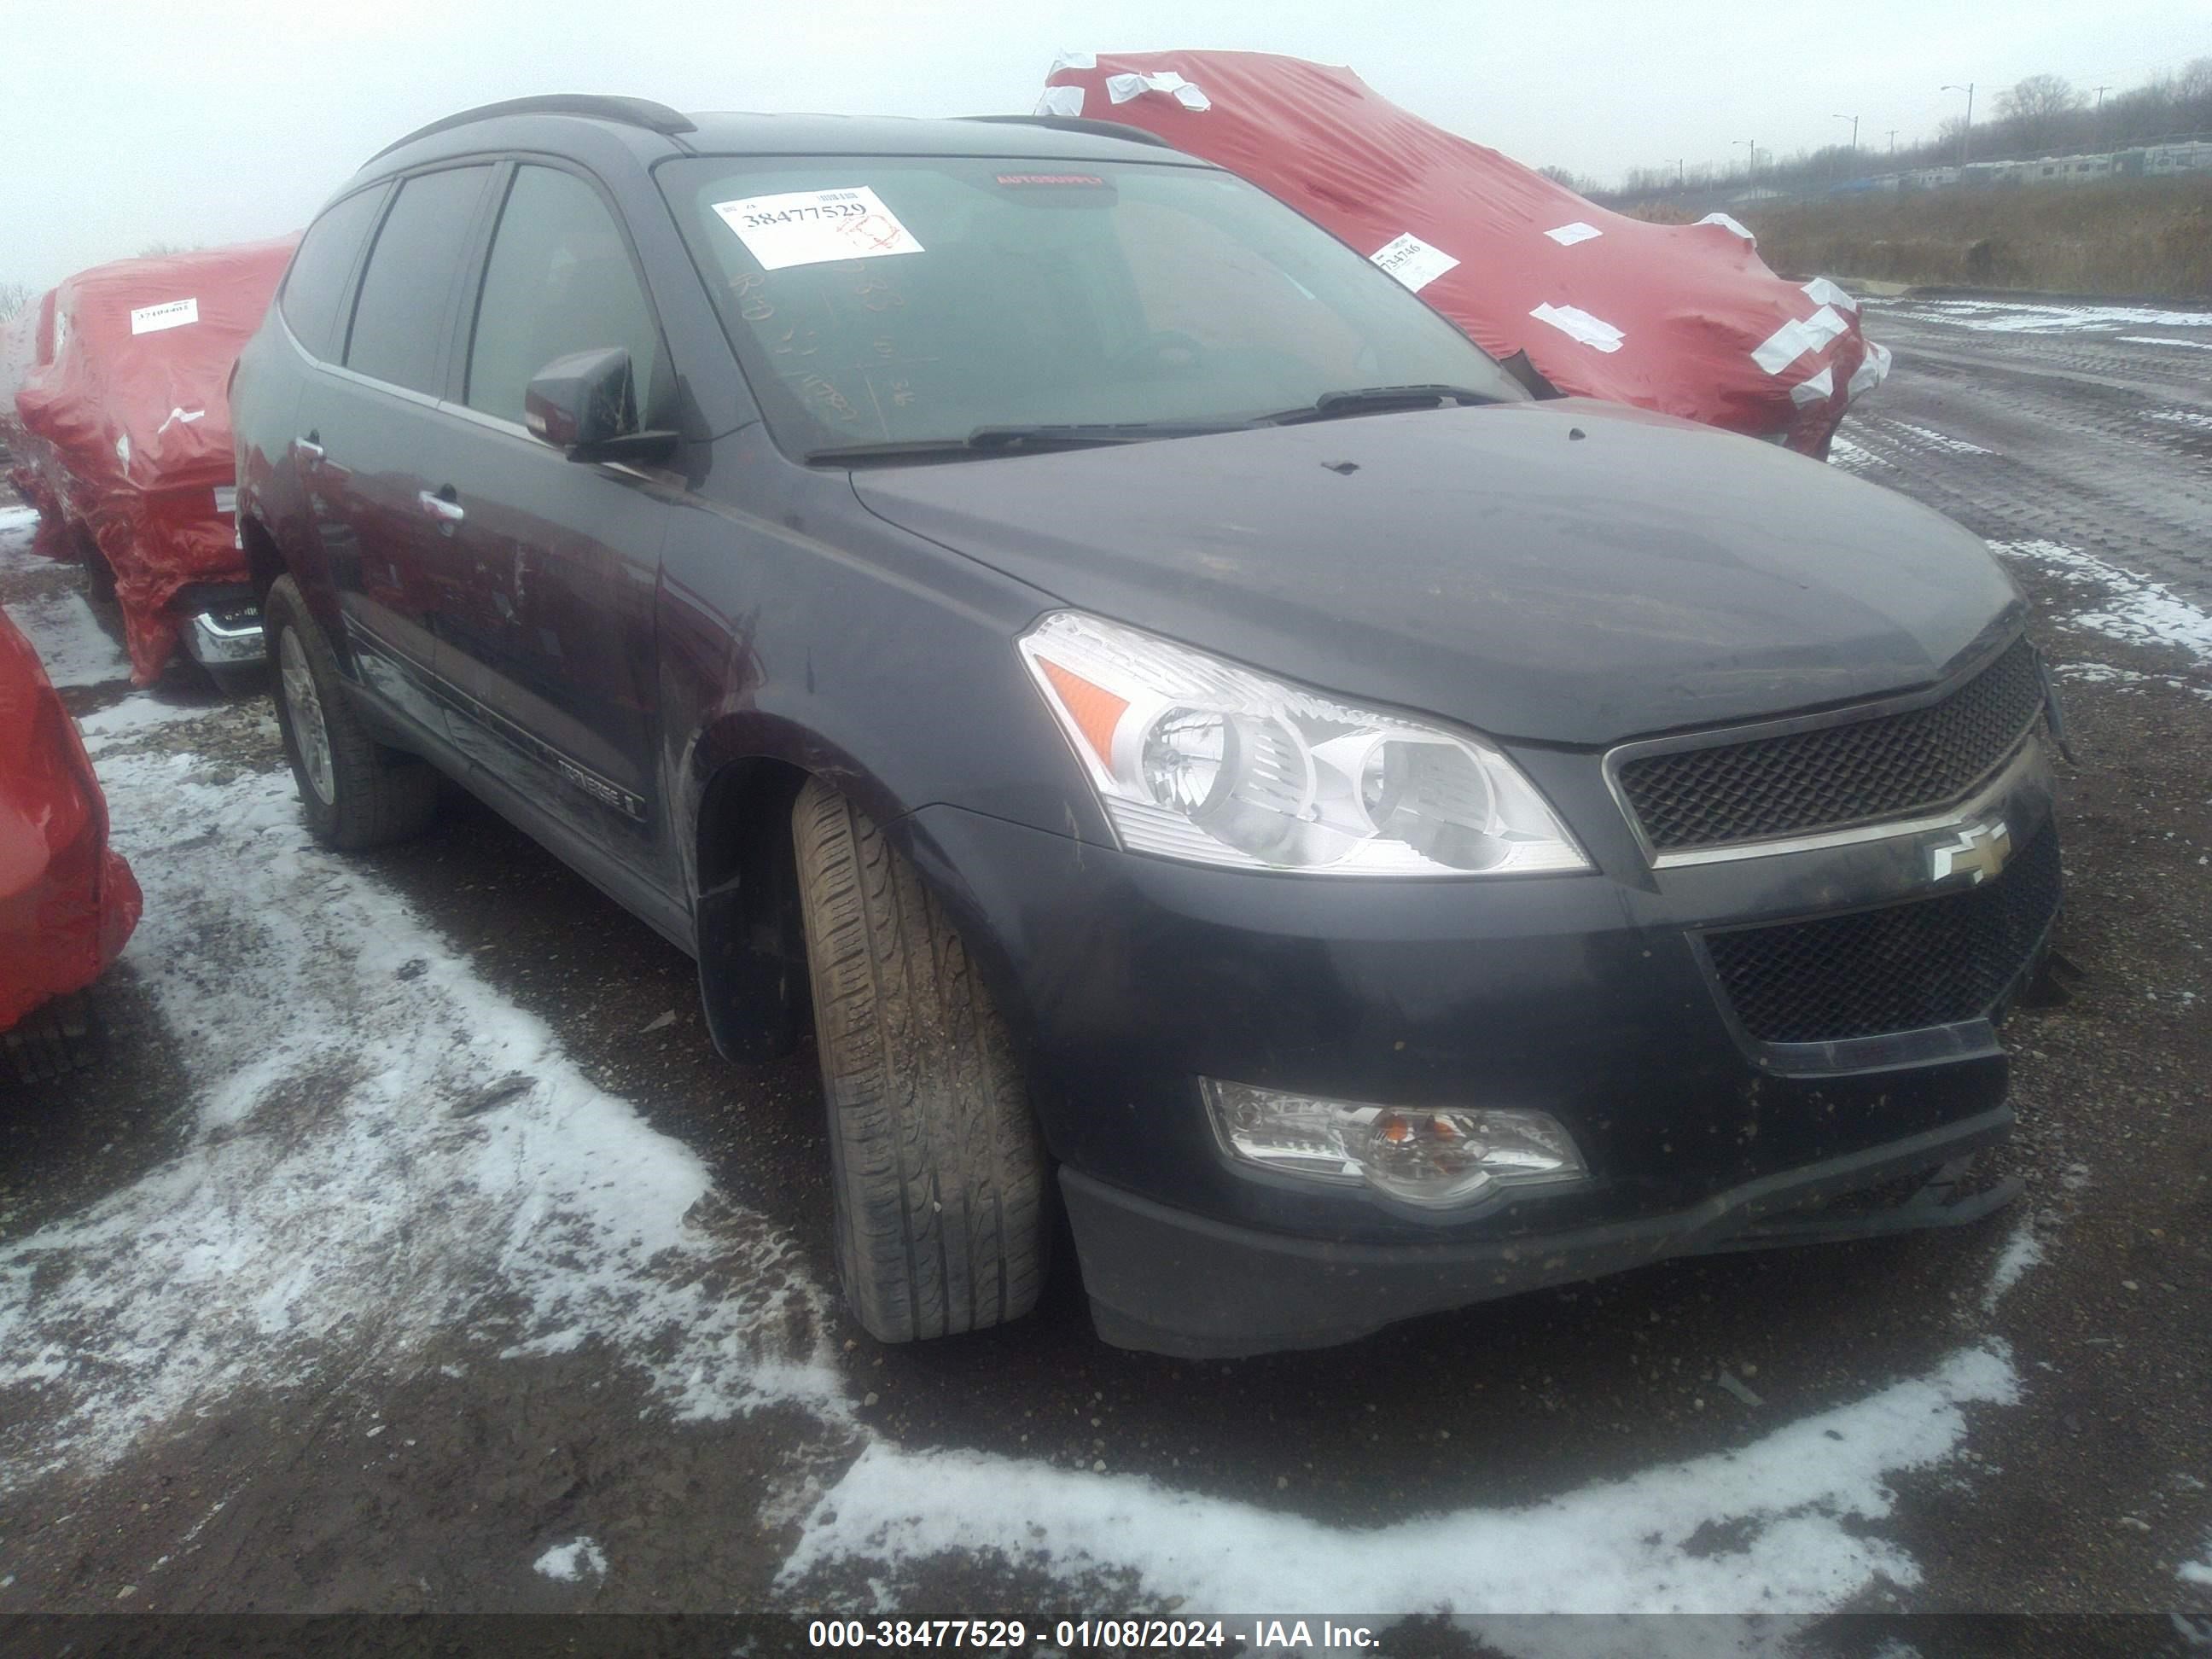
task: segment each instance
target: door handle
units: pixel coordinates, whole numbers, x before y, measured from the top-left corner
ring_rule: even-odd
[[[325,459],[325,450],[317,440],[318,434],[311,434],[306,437],[295,436],[290,446],[294,457],[310,465],[319,463]]]
[[[442,495],[425,490],[418,493],[418,507],[422,513],[446,524],[458,524],[465,518],[465,510],[459,502]]]

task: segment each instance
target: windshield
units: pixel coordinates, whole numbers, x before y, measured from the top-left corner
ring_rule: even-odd
[[[659,176],[706,270],[730,333],[780,443],[795,453],[874,444],[961,443],[979,428],[1061,426],[1206,430],[1305,405],[1331,392],[1386,386],[1453,385],[1512,401],[1527,394],[1461,331],[1346,246],[1251,185],[1220,172],[1183,166],[976,158],[855,156],[821,159],[702,158],[664,164]]]

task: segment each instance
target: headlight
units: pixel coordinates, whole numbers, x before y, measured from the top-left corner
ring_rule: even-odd
[[[1018,642],[1026,663],[1090,775],[1115,829],[1128,850],[1194,862],[1276,871],[1375,876],[1518,874],[1589,870],[1591,865],[1531,784],[1502,753],[1473,736],[1343,703],[1130,628],[1075,613],[1046,617]]]

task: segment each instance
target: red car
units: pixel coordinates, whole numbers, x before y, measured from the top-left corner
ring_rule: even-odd
[[[83,557],[104,586],[110,580],[123,614],[134,680],[145,685],[160,675],[180,637],[190,654],[217,678],[252,671],[262,660],[259,617],[243,553],[235,546],[228,379],[239,349],[259,325],[296,238],[109,264],[78,273],[60,283],[35,330],[34,360],[14,396],[21,489],[42,514],[41,550]]]
[[[106,801],[73,720],[53,689],[32,645],[0,611],[0,1041],[16,1074],[31,1080],[70,1067],[84,1030],[82,1013],[70,999],[96,979],[119,954],[141,915],[141,893],[127,862],[109,846]]]

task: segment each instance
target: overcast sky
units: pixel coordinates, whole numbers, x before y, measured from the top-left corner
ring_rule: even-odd
[[[160,243],[213,245],[295,229],[367,156],[414,125],[476,103],[549,90],[629,93],[690,109],[809,110],[923,115],[1028,111],[1058,50],[1258,49],[1351,66],[1385,97],[1532,165],[1560,164],[1611,184],[1626,167],[1680,158],[1724,161],[1742,137],[1781,154],[1844,138],[1836,112],[1861,114],[1863,147],[1929,134],[1964,102],[1942,82],[1977,82],[1977,118],[1997,88],[2039,71],[2122,88],[2212,50],[2212,0],[2047,0],[2042,3],[1673,0],[980,0],[933,5],[910,0],[102,0],[11,5],[0,95],[0,278],[47,285],[76,270]]]

